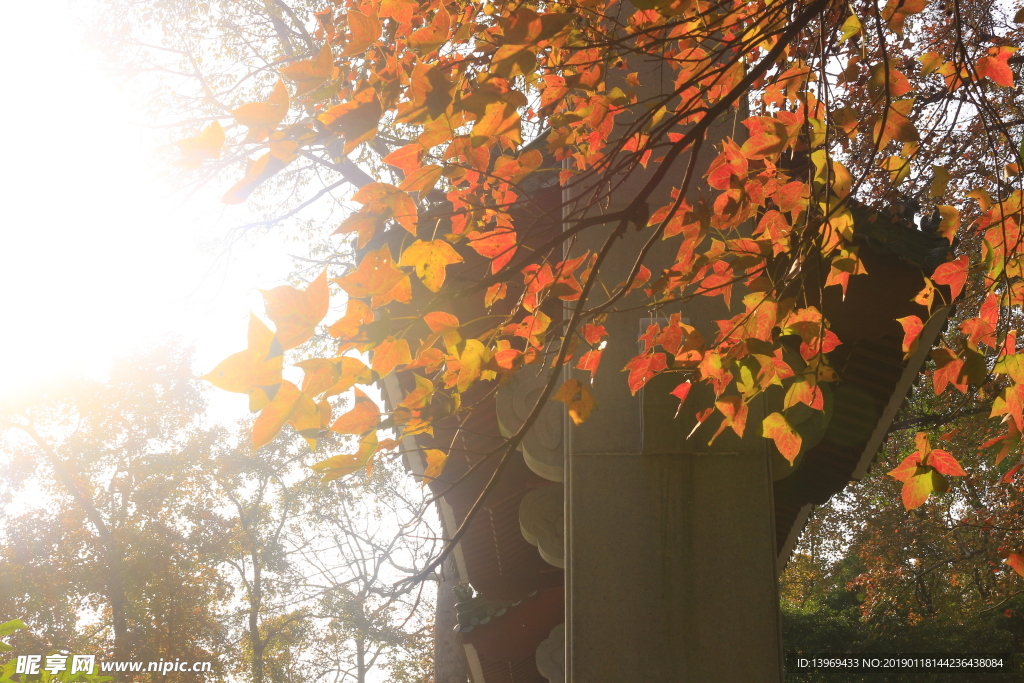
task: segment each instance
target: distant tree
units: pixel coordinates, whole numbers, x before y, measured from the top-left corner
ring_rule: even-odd
[[[0,511],[0,612],[21,617],[34,628],[14,635],[17,644],[44,652],[56,647],[101,653],[110,660],[181,659],[195,661],[217,660],[224,649],[218,613],[228,597],[228,587],[210,560],[210,550],[203,525],[195,523],[215,504],[201,468],[211,437],[203,428],[204,401],[191,369],[191,351],[169,344],[116,360],[107,381],[76,378],[4,407],[0,419],[3,439],[0,455],[6,475],[0,482],[6,506]]]

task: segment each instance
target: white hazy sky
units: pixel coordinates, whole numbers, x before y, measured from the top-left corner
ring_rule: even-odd
[[[89,14],[94,2],[81,0],[68,12],[64,1],[49,4],[13,3],[5,8],[6,36],[0,43],[0,55],[7,66],[0,109],[0,125],[5,134],[0,181],[3,215],[0,224],[0,351],[5,367],[0,377],[0,396],[16,393],[24,386],[78,367],[93,375],[104,373],[112,356],[152,339],[175,333],[197,344],[200,371],[244,346],[247,312],[259,302],[253,289],[277,285],[288,273],[289,259],[267,238],[255,249],[237,250],[227,268],[199,244],[237,224],[241,211],[217,202],[222,187],[181,207],[183,199],[163,176],[166,172],[155,153],[162,134],[146,127],[146,118],[103,66],[102,59],[83,44],[84,28],[74,18]],[[238,395],[237,407],[244,412],[246,398]]]

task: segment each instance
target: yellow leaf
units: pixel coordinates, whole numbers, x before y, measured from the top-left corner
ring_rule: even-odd
[[[845,41],[860,32],[862,28],[861,22],[857,16],[851,14],[843,23],[840,29],[841,32],[839,40],[840,43]]]
[[[326,396],[331,396],[339,394],[351,388],[356,384],[367,385],[373,383],[373,377],[370,369],[362,361],[357,358],[348,356],[344,356],[339,359],[335,359],[339,365],[339,378],[336,384],[327,391]]]
[[[447,266],[456,263],[462,262],[463,258],[445,240],[435,240],[428,242],[417,240],[402,253],[399,265],[414,267],[417,275],[426,287],[433,292],[439,291],[445,280]]]
[[[564,382],[552,399],[562,402],[567,406],[569,415],[575,425],[581,424],[588,419],[596,405],[595,398],[588,387],[575,379],[571,379]]]
[[[482,366],[489,358],[489,354],[485,346],[478,339],[468,339],[460,358],[461,364],[458,375],[457,384],[459,392],[464,392],[480,377]]]
[[[880,163],[880,167],[888,172],[890,177],[890,181],[895,185],[899,185],[908,177],[910,170],[910,162],[896,155],[887,158]]]
[[[941,198],[945,193],[951,178],[948,170],[943,166],[932,165],[933,177],[930,190],[930,196],[934,198]]]
[[[201,378],[223,390],[238,393],[250,394],[250,409],[255,412],[267,404],[280,384],[283,361],[282,349],[276,342],[273,332],[256,316],[250,315],[247,349],[231,355]]]
[[[214,121],[197,136],[176,142],[182,153],[182,165],[193,168],[198,168],[204,160],[219,158],[221,150],[225,141],[225,134],[219,122]]]
[[[773,412],[762,421],[762,436],[773,440],[777,449],[792,465],[800,452],[802,444],[802,438],[793,428],[782,414],[778,412]]]
[[[437,449],[425,449],[424,452],[426,459],[427,466],[423,475],[423,486],[441,475],[446,464],[447,455],[444,451]]]

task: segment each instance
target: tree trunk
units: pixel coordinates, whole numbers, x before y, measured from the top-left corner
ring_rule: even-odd
[[[434,683],[467,683],[470,679],[469,668],[464,649],[460,641],[458,633],[455,629],[457,624],[457,615],[455,607],[456,597],[453,588],[458,585],[459,579],[453,559],[450,554],[441,567],[441,579],[438,589],[434,628]]]

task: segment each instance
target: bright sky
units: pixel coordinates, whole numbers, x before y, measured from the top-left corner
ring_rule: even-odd
[[[4,215],[0,236],[0,277],[3,329],[0,335],[0,355],[7,361],[0,383],[0,396],[15,394],[26,385],[77,367],[93,375],[104,373],[112,356],[171,333],[197,343],[199,368],[205,371],[226,355],[245,347],[246,314],[259,300],[253,289],[274,286],[288,273],[288,258],[267,239],[256,250],[239,249],[227,267],[199,244],[237,225],[239,209],[218,204],[219,191],[181,206],[184,198],[175,192],[154,152],[162,134],[145,126],[145,118],[111,75],[104,73],[101,59],[82,44],[82,29],[73,16],[88,14],[93,1],[75,2],[73,12],[64,11],[60,0],[55,4],[15,3],[6,8],[6,22],[12,29],[0,44],[0,52],[7,69],[0,122],[6,134],[0,184]],[[247,398],[237,395],[238,410],[244,412]]]

